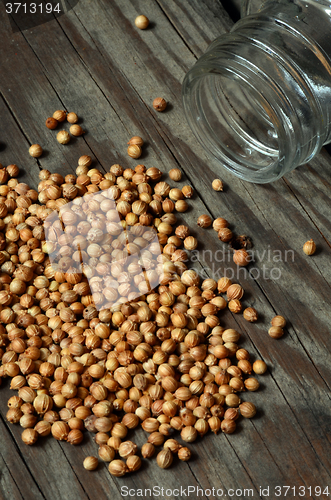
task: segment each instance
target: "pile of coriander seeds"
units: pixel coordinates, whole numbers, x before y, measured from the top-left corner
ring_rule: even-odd
[[[256,391],[260,385],[254,374],[264,374],[267,368],[262,359],[251,363],[249,353],[239,346],[240,332],[220,326],[219,312],[234,300],[240,302],[244,292],[241,286],[226,278],[201,280],[195,271],[187,268],[188,252],[197,247],[197,241],[190,233],[189,227],[177,224],[176,211],[185,212],[193,192],[191,187],[171,188],[157,168],[138,165],[134,169],[113,165],[106,174],[91,166],[91,157],[85,155],[79,159],[76,175],[53,174],[41,169],[38,192],[16,179],[19,173],[16,164],[0,169],[0,361],[0,378],[11,378],[11,387],[16,393],[8,402],[7,420],[22,427],[22,441],[30,446],[47,435],[74,445],[81,444],[84,430],[94,433],[99,457],[86,457],[84,468],[94,471],[100,460],[109,463],[109,473],[118,477],[139,469],[142,461],[155,455],[160,468],[170,468],[175,453],[183,461],[189,460],[191,452],[187,445],[209,432],[232,434],[235,430],[238,417],[252,418],[256,412],[254,404],[241,398],[243,391]],[[133,298],[126,285],[112,292],[110,286],[104,303],[102,290],[92,278],[101,276],[95,266],[103,264],[103,274],[114,267],[123,250],[122,230],[130,228],[137,239],[149,227],[156,231],[161,251],[156,264],[163,269],[159,285],[151,289],[142,284],[140,297]],[[77,256],[63,254],[55,267],[49,256],[51,243],[45,238],[45,220],[55,212],[67,213],[63,206],[104,190],[112,197],[119,216],[118,230],[111,234],[106,230],[103,236],[94,229],[107,229],[107,211],[102,217],[84,220],[81,230],[75,219],[63,237],[63,247],[75,248]],[[149,435],[140,453],[135,443],[126,439],[128,432],[139,426]],[[98,236],[98,259],[79,245],[90,231]],[[116,268],[118,286],[127,284],[131,270]],[[73,261],[81,261],[79,253],[84,251],[87,262],[86,275],[78,272]],[[177,433],[185,446],[175,439]]]

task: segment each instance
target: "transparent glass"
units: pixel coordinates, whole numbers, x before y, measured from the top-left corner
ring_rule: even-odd
[[[323,0],[280,0],[276,1],[242,0],[242,19],[236,23],[230,32],[217,38],[185,77],[182,91],[184,108],[189,124],[198,140],[225,168],[245,180],[257,183],[272,182],[298,166],[308,162],[320,151],[323,145],[331,142],[331,4]]]

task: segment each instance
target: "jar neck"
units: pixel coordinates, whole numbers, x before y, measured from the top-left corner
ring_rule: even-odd
[[[311,160],[330,139],[331,133],[331,75],[330,60],[325,52],[304,30],[304,23],[291,15],[284,14],[284,5],[274,1],[270,6],[239,21],[230,33],[217,38],[187,75],[183,85],[183,103],[190,124],[195,134],[205,147],[228,169],[243,179],[259,183],[272,182],[298,166]]]

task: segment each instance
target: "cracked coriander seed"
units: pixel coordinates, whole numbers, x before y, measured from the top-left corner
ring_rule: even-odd
[[[167,103],[165,99],[160,97],[158,97],[154,99],[153,103],[153,107],[156,111],[161,112],[165,110],[167,106]]]
[[[146,29],[149,25],[149,19],[144,15],[139,15],[135,20],[135,24],[137,28],[142,30]]]
[[[35,157],[33,158],[38,158],[42,155],[43,151],[42,147],[38,144],[34,144],[29,148],[29,152],[30,156]]]
[[[316,251],[316,245],[315,243],[312,239],[308,241],[303,245],[303,251],[306,255],[310,256],[314,254]]]

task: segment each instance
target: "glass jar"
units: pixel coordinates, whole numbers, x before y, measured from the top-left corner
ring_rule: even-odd
[[[230,171],[245,180],[257,183],[272,182],[300,165],[310,161],[331,138],[331,5],[325,0],[274,0],[270,1],[252,0],[242,0],[242,19],[236,23],[230,32],[219,37],[210,45],[207,51],[187,74],[183,83],[183,103],[188,121],[195,135],[202,145]]]

